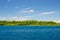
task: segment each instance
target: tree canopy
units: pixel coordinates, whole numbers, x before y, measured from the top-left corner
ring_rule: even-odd
[[[19,25],[24,26],[22,25],[31,26],[60,26],[60,23],[58,23],[51,21],[43,21],[31,20],[27,20],[25,21],[0,21],[0,25],[5,26],[21,26]]]

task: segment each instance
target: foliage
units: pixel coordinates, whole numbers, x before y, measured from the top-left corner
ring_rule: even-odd
[[[25,21],[0,21],[0,25],[5,26],[18,26],[22,25],[31,26],[60,26],[60,23],[58,23],[51,21],[41,21],[31,20],[27,20]]]

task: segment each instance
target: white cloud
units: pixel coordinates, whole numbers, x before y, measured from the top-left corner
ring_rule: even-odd
[[[55,12],[44,12],[36,15],[28,16],[16,17],[12,17],[14,21],[15,20],[19,21],[20,19],[20,21],[23,20],[34,20],[32,19],[36,17],[37,18],[38,18],[45,15],[50,14],[57,13]]]
[[[36,15],[33,16],[37,17],[40,17],[45,15],[57,13],[55,12],[42,12],[44,13],[40,13]]]
[[[24,16],[22,17],[10,17],[9,19],[9,17],[5,19],[1,19],[3,20],[12,21],[12,20],[19,21],[30,20],[32,19],[29,17]]]
[[[21,11],[21,13],[33,13],[35,11],[33,10],[25,10]]]
[[[17,17],[12,17],[12,19],[18,21],[29,20],[34,20],[32,19],[36,17],[37,18],[43,16],[47,14],[52,14],[57,12],[43,12],[45,13],[36,14],[38,15],[29,16]]]
[[[46,14],[52,14],[57,12],[43,12],[45,13],[41,13],[45,15]]]
[[[57,12],[42,12],[44,13],[40,13],[35,15],[28,16],[24,16],[16,17],[18,16],[12,17],[6,17],[0,18],[0,19],[5,20],[14,20],[18,21],[29,20],[33,20],[33,17],[35,19],[45,15],[56,13]],[[29,8],[29,10],[33,12],[33,10],[30,10]]]
[[[27,20],[31,20],[33,19],[31,18],[35,16],[26,16],[21,17],[23,16],[19,17],[15,16],[16,17],[1,17],[0,20],[4,20],[11,21],[15,20],[16,21],[23,21]],[[60,23],[60,20],[41,20],[44,21],[52,21],[58,23]]]
[[[7,20],[7,17],[0,17],[0,20]]]
[[[28,8],[18,11],[18,13],[31,13],[35,12],[35,10]]]
[[[27,16],[28,17],[24,16],[22,17],[11,17],[11,20],[19,21],[30,20],[31,20],[31,18]]]
[[[19,17],[15,16],[16,17],[1,17],[0,20],[4,20],[11,21],[13,20],[18,21],[30,20],[31,20],[33,19],[29,16],[25,16],[21,17],[23,16]]]

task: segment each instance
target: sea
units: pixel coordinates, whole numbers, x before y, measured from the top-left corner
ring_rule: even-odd
[[[0,26],[0,40],[60,40],[60,26]]]

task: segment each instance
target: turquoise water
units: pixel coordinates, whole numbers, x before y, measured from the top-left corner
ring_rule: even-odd
[[[54,27],[50,26],[51,27],[45,26],[0,26],[0,40],[60,40],[60,27],[58,26],[52,26]]]

